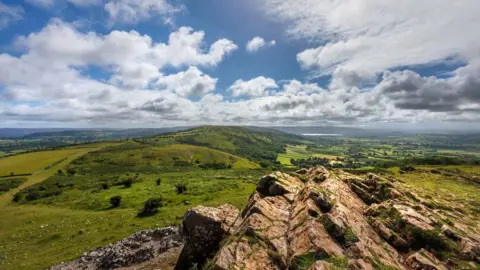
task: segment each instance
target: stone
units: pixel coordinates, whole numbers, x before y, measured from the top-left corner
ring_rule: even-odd
[[[199,206],[187,211],[183,220],[181,232],[185,239],[185,244],[177,262],[175,269],[188,269],[196,265],[203,265],[208,258],[213,256],[218,249],[221,241],[225,238],[230,235],[232,227],[239,216],[239,210],[229,204],[225,204],[217,208]]]
[[[455,241],[457,241],[461,239],[455,231],[449,226],[445,224],[441,228],[442,233],[446,236],[450,238]]]
[[[155,229],[151,230],[141,231],[129,237],[112,244],[88,252],[76,260],[69,262],[65,262],[52,267],[51,270],[70,270],[83,269],[87,270],[100,269],[110,269],[129,266],[150,260],[172,249],[178,248],[183,244],[183,240],[180,235],[177,227],[167,227],[165,228]]]
[[[409,268],[409,269],[418,270],[447,270],[447,268],[437,259],[430,253],[427,251],[423,249],[421,249],[421,250],[413,254],[407,258],[406,263]]]
[[[333,269],[333,264],[329,263],[325,261],[317,261],[307,270],[328,270]]]

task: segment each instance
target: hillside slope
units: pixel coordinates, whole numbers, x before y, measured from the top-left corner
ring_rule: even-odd
[[[59,265],[54,269],[69,270],[84,267],[98,268],[100,263],[115,267],[129,266],[123,269],[149,270],[153,269],[254,270],[259,269],[270,270],[340,270],[344,269],[365,270],[387,270],[402,269],[423,270],[478,269],[480,265],[480,235],[479,212],[473,206],[478,202],[472,201],[468,208],[459,208],[459,202],[452,202],[445,198],[434,198],[420,197],[399,179],[390,176],[386,178],[371,174],[360,177],[340,171],[330,171],[321,166],[290,173],[276,172],[262,177],[244,209],[240,211],[232,205],[226,204],[216,208],[199,206],[187,211],[182,222],[183,248],[178,256],[177,263],[173,263],[179,248],[152,250],[135,240],[141,245],[122,249],[122,242],[91,252],[77,260]],[[474,192],[480,190],[476,178],[462,179]],[[173,237],[178,239],[178,231],[172,236],[163,236],[153,240],[162,243]],[[114,252],[103,252],[117,246]],[[145,254],[153,254],[144,259]]]
[[[206,126],[174,133],[170,133],[138,140],[139,141],[146,144],[161,145],[178,143],[209,147],[230,153],[256,161],[267,160],[271,162],[275,162],[278,153],[285,153],[285,148],[286,144],[294,144],[305,139],[299,136],[272,130],[256,128],[219,126]]]

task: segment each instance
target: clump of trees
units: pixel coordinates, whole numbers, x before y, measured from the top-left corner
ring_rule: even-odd
[[[327,158],[311,157],[310,158],[304,159],[291,159],[290,162],[294,165],[300,168],[306,168],[319,165],[324,166],[329,165],[329,161]]]
[[[222,169],[231,169],[232,167],[232,165],[224,162],[214,162],[212,163],[206,163],[199,165],[200,168],[207,169],[221,170]]]
[[[176,184],[175,186],[177,194],[181,194],[184,193],[187,189],[187,188],[186,184]]]
[[[115,208],[119,206],[121,202],[122,197],[118,195],[116,196],[114,196],[110,198],[110,203],[112,208]]]
[[[151,198],[146,201],[143,208],[138,215],[140,217],[150,216],[154,215],[158,212],[158,208],[163,207],[163,198],[161,197],[157,197],[159,198]]]

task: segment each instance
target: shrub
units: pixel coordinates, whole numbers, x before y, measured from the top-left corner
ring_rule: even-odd
[[[109,185],[106,183],[102,183],[101,186],[102,189],[105,190],[109,189]]]
[[[161,197],[159,198],[151,198],[146,201],[144,205],[144,207],[138,215],[139,216],[150,216],[155,214],[158,212],[158,208],[163,206],[163,198]]]
[[[22,197],[23,196],[19,193],[16,193],[13,197],[13,199],[11,199],[15,202],[17,202],[21,201]]]
[[[133,184],[133,180],[132,178],[129,178],[125,179],[122,183],[124,187],[125,188],[131,188]]]
[[[114,196],[110,198],[110,203],[113,208],[115,208],[119,206],[121,202],[121,198],[122,200],[121,196],[117,196],[119,195],[115,196]]]
[[[176,184],[175,186],[177,193],[177,194],[181,194],[185,192],[187,190],[187,186],[184,184]]]
[[[156,181],[156,185],[159,186],[161,183],[161,178],[158,178]]]

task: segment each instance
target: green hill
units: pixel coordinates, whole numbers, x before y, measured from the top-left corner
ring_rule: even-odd
[[[133,141],[127,141],[125,143],[107,148],[86,155],[81,158],[74,161],[69,167],[69,169],[78,173],[83,174],[136,172],[147,173],[152,173],[182,171],[197,169],[206,169],[210,168],[215,169],[252,169],[259,168],[259,165],[247,159],[228,153],[205,147],[190,145],[175,144],[160,146],[154,146],[143,144]]]
[[[219,150],[230,153],[256,161],[264,161],[275,162],[279,153],[285,153],[286,144],[295,144],[304,139],[300,136],[289,134],[274,130],[259,128],[238,127],[224,126],[205,126],[198,128],[146,138],[138,140],[139,142],[153,145],[184,144],[203,146]]]

